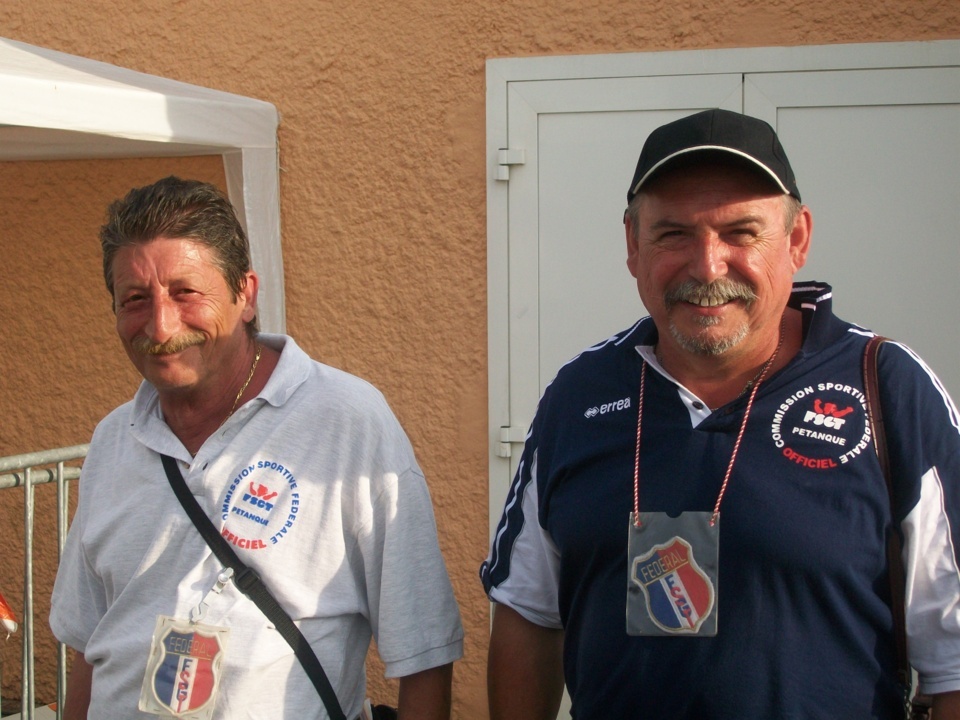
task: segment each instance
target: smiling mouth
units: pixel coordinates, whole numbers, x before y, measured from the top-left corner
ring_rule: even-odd
[[[727,279],[719,279],[707,284],[699,283],[691,279],[667,292],[665,296],[665,304],[669,308],[681,303],[685,303],[703,308],[714,308],[735,301],[742,301],[749,306],[756,301],[757,297],[752,288],[745,283]]]
[[[730,300],[713,297],[709,298],[703,298],[698,301],[685,301],[690,304],[705,308],[712,307],[716,307],[730,302]]]

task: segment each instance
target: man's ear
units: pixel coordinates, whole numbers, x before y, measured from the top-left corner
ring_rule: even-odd
[[[240,291],[238,299],[243,301],[245,306],[242,314],[242,318],[245,323],[249,323],[256,317],[257,311],[257,303],[259,287],[259,279],[256,273],[252,269],[245,274],[244,283]]]
[[[813,224],[811,210],[804,204],[798,212],[793,228],[789,235],[790,250],[793,272],[799,271],[806,263],[810,248]]]
[[[639,253],[639,244],[637,240],[633,218],[631,214],[627,212],[624,217],[625,235],[627,253],[626,262],[627,266],[634,278],[636,278],[638,273]]]

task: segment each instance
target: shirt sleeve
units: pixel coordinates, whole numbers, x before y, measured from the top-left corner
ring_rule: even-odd
[[[83,531],[83,498],[68,533],[65,546],[58,570],[51,600],[50,627],[59,641],[81,652],[85,652],[87,643],[106,611],[106,599],[103,587],[87,560],[81,542]]]
[[[960,526],[960,414],[939,379],[913,351],[901,344],[887,343],[886,361],[895,368],[895,381],[881,382],[882,401],[898,504],[910,509],[900,521],[904,539],[905,609],[908,648],[911,664],[918,674],[921,692],[932,694],[960,690],[960,572],[957,543]]]
[[[384,454],[377,477],[372,479],[368,510],[358,509],[358,516],[367,518],[358,534],[371,626],[387,677],[402,677],[453,662],[463,655],[463,630],[458,608],[440,549],[432,503],[426,482],[416,462],[408,440],[392,416],[386,423]]]
[[[907,632],[911,663],[918,673],[922,691],[929,694],[960,690],[960,572],[957,565],[949,519],[944,511],[947,491],[935,467],[922,477],[920,500],[902,524],[905,540],[906,591],[905,595]]]
[[[492,601],[509,606],[530,622],[545,627],[557,629],[562,628],[558,605],[559,554],[549,535],[539,523],[539,504],[537,484],[538,460],[536,435],[532,433],[526,440],[524,451],[516,475],[508,493],[503,513],[492,542],[489,556],[481,567],[480,574],[486,593]]]

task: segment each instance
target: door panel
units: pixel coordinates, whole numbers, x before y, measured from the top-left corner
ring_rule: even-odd
[[[803,199],[813,212],[814,232],[810,258],[797,278],[824,280],[834,285],[834,308],[839,316],[911,345],[933,368],[956,400],[960,396],[960,326],[956,323],[960,299],[960,237],[960,68],[935,68],[924,69],[749,75],[746,79],[744,112],[760,116],[774,124],[791,159]]]

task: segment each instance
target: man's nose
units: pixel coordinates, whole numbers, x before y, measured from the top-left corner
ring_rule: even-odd
[[[726,275],[727,271],[728,247],[716,233],[710,232],[698,235],[691,247],[691,258],[689,264],[690,275],[699,282],[706,284]]]
[[[180,317],[175,304],[169,298],[161,296],[155,299],[152,304],[150,317],[144,330],[151,341],[158,343],[165,342],[177,334],[180,328]]]

